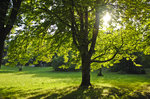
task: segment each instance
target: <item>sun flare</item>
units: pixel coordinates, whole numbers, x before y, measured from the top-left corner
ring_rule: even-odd
[[[109,26],[108,22],[111,20],[111,17],[109,13],[107,12],[105,16],[103,18],[104,23],[102,24],[105,26]]]

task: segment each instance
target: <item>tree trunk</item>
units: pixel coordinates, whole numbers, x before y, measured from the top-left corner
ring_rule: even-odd
[[[5,32],[5,27],[4,26],[6,22],[6,15],[8,8],[9,4],[9,0],[4,0],[0,1],[0,69],[1,67],[3,55],[4,46],[4,42],[6,37]]]
[[[0,39],[0,70],[1,68],[3,55],[4,45],[4,40],[2,36]]]
[[[88,57],[84,56],[82,56],[82,81],[80,86],[83,87],[87,87],[91,86],[90,79],[90,59]]]
[[[103,76],[102,71],[102,67],[101,69],[100,67],[99,72],[97,76]]]
[[[19,67],[19,71],[22,71],[22,68],[24,67],[20,66]]]
[[[14,24],[19,10],[22,0],[12,0],[13,6],[12,10],[10,14],[9,19],[7,19],[7,16],[6,16],[8,12],[10,3],[10,0],[1,0],[0,3],[0,69],[1,67],[3,54],[4,46],[4,42],[6,38],[6,37],[10,32]]]

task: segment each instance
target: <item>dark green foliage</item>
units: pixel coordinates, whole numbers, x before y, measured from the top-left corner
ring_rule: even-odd
[[[64,64],[64,60],[63,56],[55,56],[52,61],[51,64],[52,68],[53,67],[55,71],[59,71],[64,70],[58,67]]]
[[[126,58],[123,58],[120,62],[120,63],[115,64],[111,69],[111,71],[116,72],[118,72],[130,74],[145,74],[145,71],[143,67],[142,66],[138,67],[140,66],[135,66],[135,64],[131,61],[133,60],[126,60]]]
[[[142,63],[143,67],[148,68],[150,68],[150,55],[144,55],[142,58]]]
[[[43,67],[50,66],[50,63],[47,63],[42,61],[38,61],[37,65],[36,63],[35,66],[36,67]]]
[[[69,61],[69,59],[67,63],[64,62],[64,56],[62,55],[63,56],[59,56],[55,55],[51,63],[51,65],[54,69],[56,71],[79,71],[75,69],[76,64],[71,64]],[[66,65],[64,68],[63,65]],[[62,66],[62,67],[61,68],[61,66]],[[67,66],[67,67],[66,68],[66,66]]]

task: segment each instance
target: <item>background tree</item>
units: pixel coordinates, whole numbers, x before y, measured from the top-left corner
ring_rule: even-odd
[[[14,24],[17,17],[18,11],[20,7],[21,3],[22,0],[1,0],[0,3],[1,7],[0,5],[0,14],[1,12],[0,17],[0,67],[1,69],[2,60],[3,54],[2,56],[4,48],[4,43],[6,39],[7,36],[10,32],[13,27]]]
[[[144,68],[149,68],[150,66],[150,60],[149,62],[150,58],[150,55],[143,55],[142,58],[142,64]]]
[[[67,58],[69,59],[65,62],[64,59],[65,61],[64,56],[65,55],[59,56],[56,54],[54,55],[52,60],[51,65],[54,69],[56,71],[78,71],[81,69],[77,68],[76,69],[76,65],[74,62],[74,64],[71,62],[75,60],[72,58],[72,53],[71,50],[68,54]]]
[[[147,16],[149,6],[148,1],[126,0],[73,0],[45,0],[47,1],[40,0],[36,1],[30,1],[23,4],[22,9],[23,13],[22,16],[22,21],[25,26],[22,30],[20,30],[18,35],[16,35],[14,40],[10,42],[10,46],[8,50],[9,51],[8,56],[13,63],[16,58],[24,64],[29,57],[38,55],[39,56],[35,59],[41,61],[39,60],[50,62],[53,55],[57,52],[59,56],[64,55],[66,61],[68,59],[67,57],[70,50],[74,53],[76,53],[74,57],[81,65],[82,73],[82,79],[81,86],[85,86],[87,87],[91,85],[90,80],[90,69],[97,69],[101,68],[102,63],[104,67],[112,66],[113,63],[116,63],[124,57],[128,57],[134,61],[136,56],[130,54],[137,51],[141,52],[145,51],[145,55],[149,53],[146,45],[148,44],[149,26],[148,22],[149,18],[144,16]],[[107,12],[112,16],[112,20],[110,21],[109,26],[104,26],[103,17]],[[139,21],[138,25],[143,25],[147,27],[146,31],[135,24]],[[135,17],[142,17],[137,13],[141,13],[143,15],[143,19],[135,19]],[[23,47],[17,47],[17,50],[14,46],[18,45],[19,44]],[[136,13],[130,13],[134,9]],[[143,38],[143,30],[145,34]],[[96,63],[100,63],[100,65],[94,64]],[[14,49],[16,54],[10,54],[14,53]],[[144,12],[140,11],[144,10]]]
[[[136,66],[132,60],[127,58],[128,59],[124,58],[120,61],[121,62],[116,64],[111,68],[109,69],[113,72],[117,72],[131,74],[145,74],[146,73],[141,63],[139,63],[138,58],[139,60],[139,56],[136,60],[136,63],[140,64],[138,65],[140,66]]]

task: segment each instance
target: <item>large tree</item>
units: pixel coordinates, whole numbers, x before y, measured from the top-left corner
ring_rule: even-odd
[[[17,17],[18,11],[20,7],[21,3],[22,0],[1,0],[0,3],[0,68],[1,68],[3,53],[4,47],[4,43],[6,39],[6,38],[10,32],[13,27],[14,24]]]
[[[101,68],[102,62],[104,67],[111,66],[113,62],[117,62],[124,57],[128,57],[134,60],[135,58],[131,53],[138,51],[145,51],[145,53],[148,53],[147,46],[149,40],[147,39],[149,34],[148,35],[149,24],[148,24],[149,17],[147,17],[149,4],[148,1],[126,0],[73,0],[45,0],[47,1],[39,0],[32,1],[26,2],[22,8],[23,14],[22,15],[22,23],[25,26],[17,32],[20,33],[11,40],[8,55],[10,60],[24,64],[33,56],[36,56],[36,61],[40,60],[48,62],[56,52],[59,54],[63,54],[66,59],[67,53],[71,50],[77,60],[75,62],[81,63],[82,73],[82,79],[81,86],[85,86],[87,87],[91,85],[90,78],[90,69],[97,69]],[[112,16],[112,20],[110,21],[109,26],[104,26],[103,21],[103,17],[107,12]],[[137,25],[145,25],[146,29],[141,28]],[[131,13],[133,9],[137,13]],[[138,17],[143,17],[142,19],[138,19]],[[100,65],[94,64],[95,63],[100,63]],[[137,14],[141,12],[141,16]],[[143,36],[143,32],[146,34]],[[13,46],[18,46],[17,48]]]

